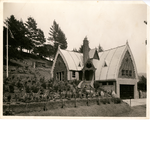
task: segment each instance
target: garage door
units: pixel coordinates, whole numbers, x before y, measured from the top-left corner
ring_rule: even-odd
[[[120,85],[120,98],[123,99],[130,99],[130,96],[133,100],[134,96],[134,85]]]

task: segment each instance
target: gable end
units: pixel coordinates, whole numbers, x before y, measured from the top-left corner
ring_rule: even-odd
[[[121,65],[119,69],[119,72],[118,77],[121,78],[133,78],[131,79],[135,78],[135,70],[132,59],[131,60],[131,56],[128,50],[127,50],[122,60]]]

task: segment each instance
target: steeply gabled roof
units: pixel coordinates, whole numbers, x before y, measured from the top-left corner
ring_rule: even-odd
[[[118,77],[118,73],[121,63],[126,51],[128,50],[131,55],[131,58],[133,62],[136,74],[136,78],[138,78],[137,75],[137,71],[133,56],[129,46],[128,43],[125,45],[124,45],[111,49],[103,51],[98,53],[99,59],[92,59],[93,64],[96,69],[95,74],[95,80],[116,80]],[[59,49],[56,55],[54,62],[56,61],[58,55],[59,53],[62,57],[69,71],[70,70],[81,71],[83,68],[83,54],[81,53],[65,50],[63,50]],[[89,58],[92,58],[94,55],[95,51],[93,50],[92,49],[90,53],[89,51]]]
[[[83,66],[83,54],[81,53],[71,51],[65,50],[60,50],[60,51],[62,54],[68,65],[69,70],[75,70],[79,71],[82,70]]]
[[[110,80],[115,79],[117,78],[117,74],[119,65],[117,64],[119,64],[126,47],[126,45],[122,45],[124,46],[120,46],[109,50],[102,51],[104,52],[99,52],[99,56],[100,60],[96,61],[98,60],[93,60],[93,63],[97,69],[95,75],[95,80]]]

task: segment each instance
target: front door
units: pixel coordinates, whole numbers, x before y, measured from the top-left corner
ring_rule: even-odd
[[[85,80],[89,81],[92,80],[93,76],[93,70],[86,70],[85,73]]]

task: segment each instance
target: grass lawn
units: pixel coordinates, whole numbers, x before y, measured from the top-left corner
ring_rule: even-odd
[[[88,117],[92,116],[102,117],[117,116],[119,114],[123,114],[127,113],[131,111],[131,109],[129,105],[123,102],[124,103],[118,104],[106,104],[86,106],[79,106],[76,108],[61,108],[52,110],[36,112],[32,112],[16,114],[16,116],[69,116],[74,117],[72,116]]]
[[[130,112],[125,113],[117,115],[119,116],[117,117],[146,117],[146,105],[138,105],[140,106],[135,106],[131,107],[131,108]]]

